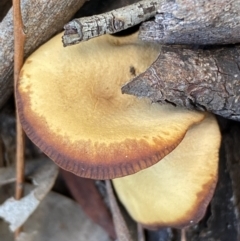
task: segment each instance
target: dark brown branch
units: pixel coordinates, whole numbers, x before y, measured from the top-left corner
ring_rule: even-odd
[[[122,92],[135,95],[141,97],[149,97],[153,102],[166,103],[172,103],[173,105],[185,107],[191,109],[207,110],[227,118],[240,121],[240,47],[233,47],[211,50],[196,50],[168,47],[163,47],[158,59],[143,73],[135,78],[129,83],[122,87]]]
[[[63,38],[63,42],[64,46],[67,46],[79,43],[79,42],[88,40],[95,37],[108,33],[110,34],[118,32],[140,23],[154,16],[157,10],[160,6],[163,0],[144,0],[137,3],[121,8],[103,14],[86,17],[74,20],[65,25],[65,32]]]
[[[168,44],[197,44],[201,45],[214,44],[219,44],[240,43],[240,7],[239,0],[200,0],[196,1],[188,0],[165,0],[159,9],[154,21],[150,21],[142,24],[140,31],[139,37],[144,40]]]
[[[57,1],[53,0],[45,0],[41,1],[29,0],[23,0],[21,4],[22,14],[24,22],[26,33],[25,53],[24,56],[27,56],[52,36],[61,30],[66,22],[68,22],[77,10],[81,7],[85,0],[61,0]],[[13,88],[13,58],[14,54],[13,49],[13,13],[11,9],[5,17],[0,24],[0,108],[4,104],[8,97],[12,94]]]

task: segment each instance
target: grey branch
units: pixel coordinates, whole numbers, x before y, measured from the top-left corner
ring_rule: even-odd
[[[121,8],[102,14],[84,18],[76,19],[70,22],[64,27],[65,31],[63,38],[63,42],[64,46],[76,44],[82,41],[85,41],[90,39],[107,33],[112,34],[128,28],[132,26],[136,25],[154,16],[160,7],[162,0],[145,0],[134,4]]]
[[[196,1],[188,0],[164,0],[162,4],[158,10],[158,14],[155,16],[155,20],[146,22],[141,25],[139,38],[146,41],[152,41],[167,44],[197,44],[201,45],[214,44],[232,44],[240,42],[240,7],[239,0],[200,0]]]
[[[35,49],[48,40],[48,39],[61,30],[65,23],[69,21],[79,8],[84,4],[85,0],[61,0],[57,1],[53,0],[44,0],[40,1],[32,0],[22,0],[21,3],[22,14],[26,32],[25,57],[32,53]],[[13,44],[13,28],[12,9],[11,9],[0,23],[0,109],[12,93],[13,89],[13,57],[14,53]]]
[[[181,106],[190,109],[206,110],[227,118],[240,121],[240,47],[233,47],[208,50],[194,50],[185,48],[169,47],[162,47],[162,51],[157,59],[146,71],[135,78],[129,83],[122,87],[122,93],[130,94],[141,97],[149,97],[153,102],[164,103],[171,103],[176,106]]]

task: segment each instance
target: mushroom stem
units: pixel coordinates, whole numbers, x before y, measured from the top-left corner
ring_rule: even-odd
[[[63,42],[64,46],[67,46],[79,43],[79,42],[88,40],[90,39],[107,33],[112,34],[123,30],[138,24],[154,16],[163,1],[163,0],[144,0],[137,3],[121,8],[102,14],[73,20],[64,26],[65,32],[63,38]]]

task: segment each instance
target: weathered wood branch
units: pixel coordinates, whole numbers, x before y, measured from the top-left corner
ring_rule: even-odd
[[[157,59],[146,71],[135,78],[129,83],[122,87],[122,92],[142,97],[149,97],[153,102],[164,103],[172,103],[173,105],[185,107],[189,109],[196,109],[209,111],[227,118],[240,121],[240,47],[233,47],[211,50],[195,50],[173,47],[162,47],[162,51]]]
[[[64,46],[67,46],[79,43],[79,42],[88,40],[95,37],[108,33],[110,34],[118,32],[140,23],[143,21],[147,20],[155,15],[163,0],[144,0],[137,3],[121,8],[102,14],[93,16],[76,19],[70,22],[64,27],[65,31],[63,38],[63,42]]]
[[[196,44],[201,45],[239,43],[240,41],[240,5],[238,0],[200,0],[196,1],[188,0],[165,0],[158,10],[158,14],[155,16],[155,20],[143,23],[140,29],[139,37],[144,40],[157,42],[167,44]]]
[[[21,4],[23,19],[25,26],[26,36],[25,53],[25,57],[27,56],[52,36],[61,30],[65,23],[69,21],[76,11],[81,7],[85,0],[61,0],[57,1],[51,0],[43,0],[39,1],[31,0],[23,0]],[[13,90],[13,58],[14,54],[13,45],[13,27],[12,8],[5,17],[0,24],[0,107],[4,104],[7,99],[11,94]]]

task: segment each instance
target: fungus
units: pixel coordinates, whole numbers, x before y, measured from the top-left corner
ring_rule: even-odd
[[[136,98],[132,96],[122,95],[121,86],[134,76],[131,75],[145,71],[150,64],[155,60],[160,50],[159,46],[142,42],[137,39],[137,34],[125,37],[103,36],[64,49],[61,42],[61,34],[55,37],[42,46],[27,59],[21,71],[20,79],[16,93],[17,105],[22,126],[28,136],[36,145],[62,168],[79,176],[96,179],[110,179],[135,173],[154,164],[170,152],[180,143],[189,127],[205,118],[203,113],[191,111],[169,105],[152,104],[149,100]]]
[[[149,228],[172,227],[181,228],[195,224],[202,218],[211,199],[217,182],[218,160],[218,152],[220,144],[220,133],[215,117],[209,114],[202,122],[191,127],[182,141],[174,150],[158,163],[150,167],[135,174],[126,177],[114,179],[113,183],[118,196],[130,214],[136,221]]]

